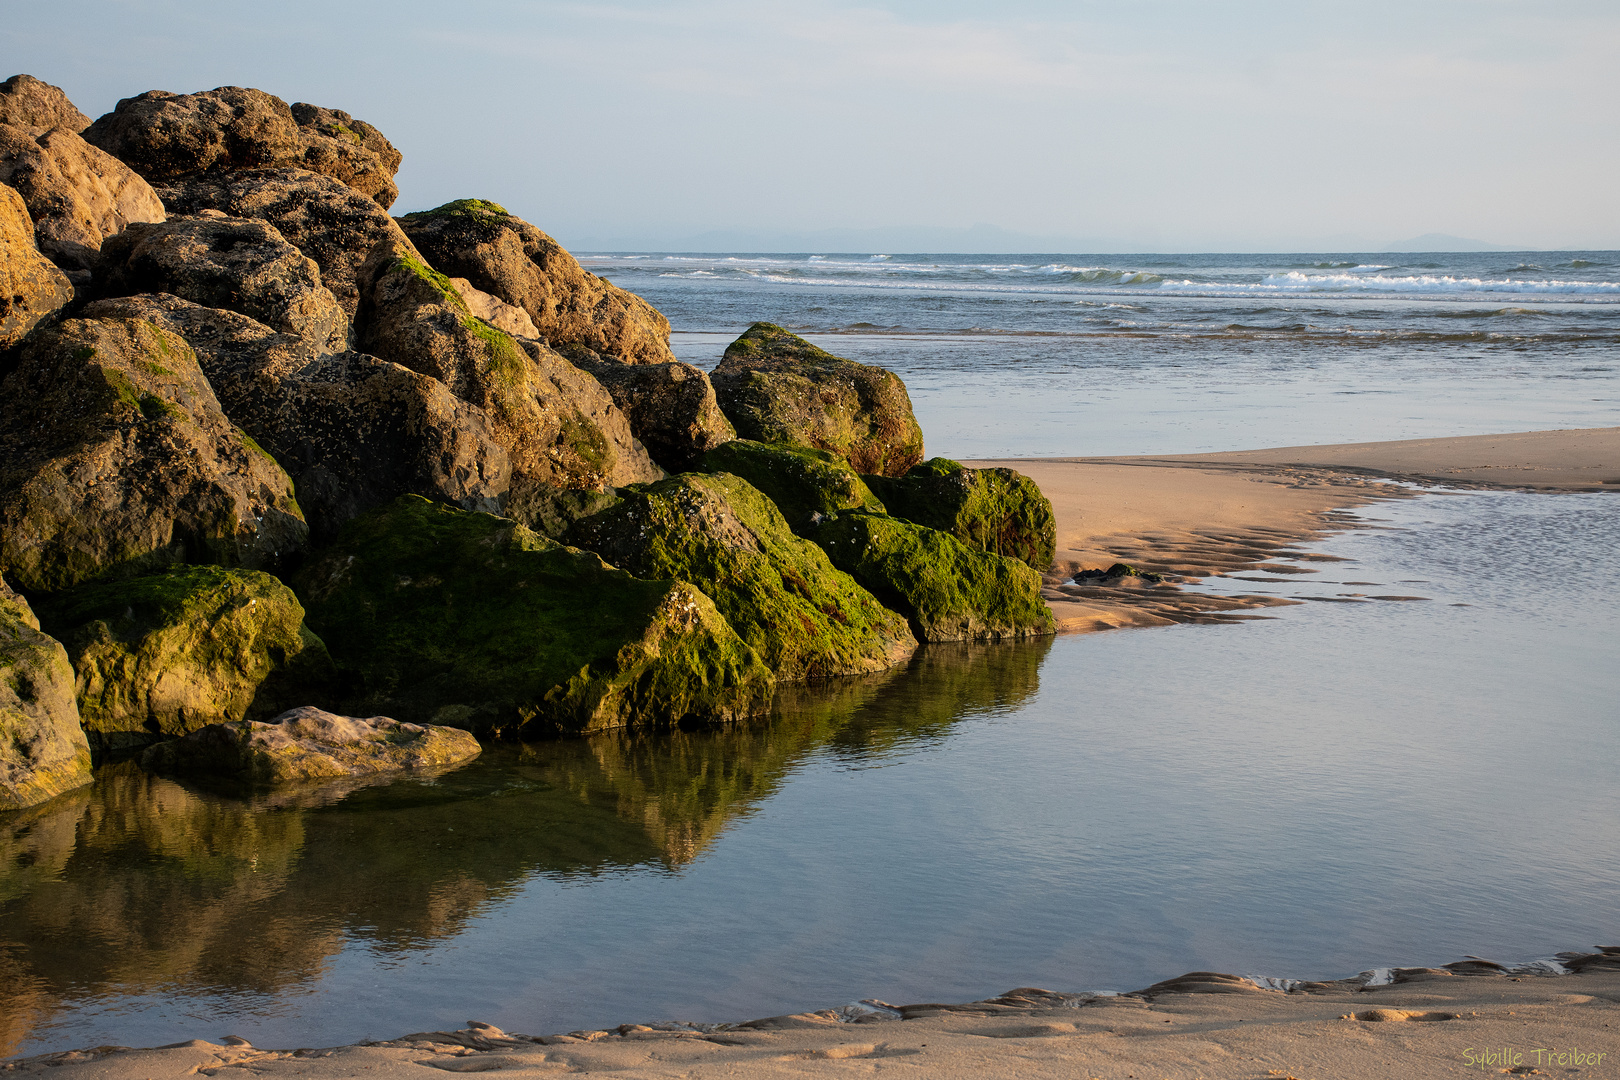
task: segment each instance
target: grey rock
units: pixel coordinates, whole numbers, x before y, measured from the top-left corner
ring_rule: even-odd
[[[608,391],[629,422],[631,430],[661,466],[672,473],[695,469],[704,453],[736,438],[734,427],[721,410],[709,379],[700,369],[680,362],[630,365],[608,361],[579,360],[575,365],[594,376]]]

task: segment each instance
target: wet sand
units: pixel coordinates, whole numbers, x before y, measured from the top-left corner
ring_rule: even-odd
[[[1620,427],[1285,448],[1201,455],[1138,457],[1016,459],[969,462],[976,467],[1008,466],[1031,476],[1053,502],[1057,520],[1057,553],[1044,590],[1061,630],[1069,632],[1264,617],[1256,609],[1279,604],[1277,598],[1202,594],[1194,587],[1205,577],[1258,570],[1266,560],[1279,555],[1307,563],[1324,559],[1302,547],[1318,537],[1353,526],[1354,518],[1343,511],[1380,499],[1410,497],[1405,483],[1542,491],[1620,491]],[[1075,571],[1106,568],[1117,561],[1165,575],[1163,584],[1132,577],[1076,585]],[[1297,568],[1266,565],[1266,573],[1300,572]]]

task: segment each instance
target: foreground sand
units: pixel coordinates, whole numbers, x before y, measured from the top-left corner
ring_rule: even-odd
[[[1061,629],[1071,631],[1231,620],[1280,601],[1265,597],[1208,596],[1186,588],[1207,576],[1257,570],[1267,558],[1280,555],[1307,562],[1322,560],[1297,546],[1354,522],[1344,511],[1377,499],[1409,497],[1401,481],[1461,487],[1557,491],[1620,490],[1620,427],[1388,442],[1283,448],[1214,454],[1159,457],[1021,459],[970,462],[976,466],[1008,466],[1030,475],[1053,502],[1058,528],[1056,561],[1044,591]],[[1130,578],[1103,584],[1076,585],[1069,580],[1077,570],[1104,568],[1118,561],[1167,575],[1163,586]],[[1267,573],[1299,572],[1291,568],[1266,565]]]

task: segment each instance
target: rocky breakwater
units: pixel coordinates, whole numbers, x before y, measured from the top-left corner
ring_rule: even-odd
[[[6,749],[0,756],[0,806],[28,806],[87,780],[89,753],[140,753],[147,768],[254,784],[453,764],[476,750],[475,737],[547,735],[740,719],[769,710],[778,684],[882,671],[908,661],[920,640],[994,639],[1051,632],[1031,566],[1050,556],[1050,508],[1027,480],[927,461],[903,383],[890,372],[834,357],[776,326],[757,324],[734,343],[712,379],[670,354],[666,319],[644,301],[591,274],[543,232],[494,203],[474,198],[391,219],[400,156],[381,132],[346,113],[240,88],[138,95],[92,123],[51,85],[20,75],[0,85],[0,163],[17,187],[0,186],[0,238],[9,298],[0,319],[0,572],[20,591],[0,603]]]

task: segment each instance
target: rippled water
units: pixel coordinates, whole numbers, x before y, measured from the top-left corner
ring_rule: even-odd
[[[317,795],[251,803],[146,777],[128,764],[102,769],[94,787],[0,820],[0,1053],[240,1034],[263,1046],[322,1045],[483,1020],[530,1033],[657,1019],[736,1020],[878,996],[893,1001],[973,999],[1018,985],[1128,990],[1199,967],[1289,977],[1340,977],[1371,966],[1448,962],[1468,952],[1511,960],[1615,941],[1615,894],[1620,885],[1620,647],[1620,500],[1608,495],[1454,494],[1377,504],[1362,514],[1372,525],[1317,548],[1347,558],[1281,582],[1225,582],[1224,587],[1317,598],[1264,621],[1078,636],[1010,646],[928,648],[906,672],[790,691],[770,722],[654,737],[615,736],[490,750],[479,762],[430,782],[404,781],[325,802]]]

